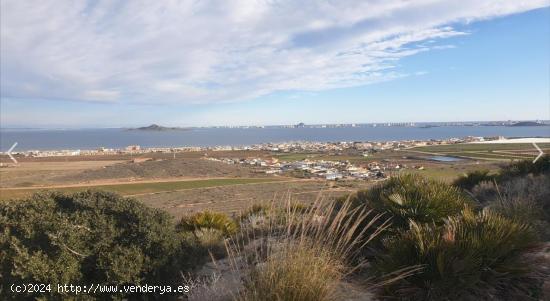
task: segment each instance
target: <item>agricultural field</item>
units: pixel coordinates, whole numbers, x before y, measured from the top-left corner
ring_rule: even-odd
[[[368,157],[365,157],[358,153],[354,153],[347,151],[349,152],[337,154],[317,153],[293,153],[277,154],[273,154],[273,157],[278,159],[281,161],[292,162],[306,160],[306,159],[311,160],[342,161],[349,161],[353,163],[364,163],[376,160],[382,158],[382,156],[375,154]]]
[[[268,175],[262,172],[261,168],[205,160],[205,156],[217,158],[245,158],[252,157],[269,158],[273,157],[272,153],[247,151],[227,152],[222,151],[205,153],[191,152],[179,153],[175,156],[167,154],[149,154],[138,156],[117,155],[109,156],[88,156],[36,158],[21,158],[18,166],[5,166],[0,169],[0,199],[22,198],[41,191],[75,192],[89,189],[104,190],[135,198],[152,207],[163,209],[175,216],[182,216],[191,212],[206,209],[233,212],[244,209],[256,203],[282,199],[290,196],[300,202],[311,202],[318,197],[330,198],[345,195],[372,184],[362,181],[352,181],[328,182],[320,180],[302,179]]]
[[[274,182],[288,180],[288,178],[267,175],[260,170],[248,166],[232,165],[203,159],[206,156],[217,157],[236,157],[261,156],[265,153],[243,151],[233,152],[220,151],[207,153],[189,152],[174,154],[163,154],[153,153],[136,156],[121,155],[103,156],[82,156],[38,158],[20,158],[20,163],[16,166],[4,164],[0,171],[0,199],[17,198],[27,196],[35,192],[46,190],[57,190],[65,192],[81,191],[90,188],[115,192],[125,196],[144,195],[154,193],[233,185],[236,186],[249,184]]]
[[[0,187],[6,188],[79,184],[101,184],[119,182],[170,179],[224,178],[251,178],[264,177],[265,174],[253,168],[227,164],[202,159],[198,157],[194,158],[183,152],[179,157],[155,157],[154,154],[142,156],[140,160],[149,160],[142,162],[133,162],[133,160],[121,160],[123,157],[113,157],[120,160],[105,160],[88,161],[89,157],[79,156],[83,161],[68,160],[59,162],[59,158],[53,158],[49,161],[45,160],[24,160],[17,166],[4,167],[0,169]],[[102,156],[93,156],[100,158]]]
[[[288,162],[307,159],[314,160],[347,160],[358,166],[366,166],[369,162],[398,163],[406,167],[400,171],[387,171],[387,175],[396,175],[400,173],[416,173],[445,182],[451,182],[457,177],[471,170],[480,169],[496,170],[501,162],[488,160],[472,160],[466,159],[455,162],[438,162],[426,160],[427,154],[452,154],[487,151],[486,146],[477,145],[459,148],[455,145],[450,145],[399,151],[381,151],[365,157],[359,152],[349,151],[338,153],[294,153],[282,154],[268,152],[248,151],[187,152],[175,154],[145,154],[138,156],[119,155],[107,156],[91,156],[40,158],[22,158],[18,167],[4,167],[0,169],[0,199],[20,198],[42,190],[58,190],[64,192],[81,191],[90,188],[115,192],[125,196],[132,196],[152,207],[163,209],[176,216],[207,209],[228,212],[235,212],[259,202],[274,201],[281,201],[289,197],[299,202],[313,202],[317,197],[330,198],[339,197],[370,186],[373,182],[358,180],[330,181],[266,175],[261,167],[236,164],[229,164],[204,159],[208,157],[219,158],[275,158]],[[516,156],[530,156],[530,154],[517,153]],[[487,152],[478,156],[496,154]],[[502,151],[511,151],[506,148],[498,148]],[[526,152],[532,151],[526,147],[522,150]]]
[[[400,172],[402,174],[418,174],[426,177],[432,179],[444,182],[449,183],[453,182],[456,178],[460,176],[476,170],[487,170],[493,172],[499,169],[499,164],[490,164],[484,163],[486,164],[433,164],[422,170],[414,169],[407,169]]]
[[[199,188],[195,189],[135,196],[139,200],[149,206],[167,211],[172,215],[178,217],[205,210],[210,210],[218,212],[235,213],[246,209],[255,204],[270,204],[270,202],[293,202],[311,204],[318,198],[329,199],[346,196],[360,189],[365,189],[371,186],[374,182],[360,181],[351,181],[329,182],[322,180],[303,180],[296,179],[287,181],[255,183],[247,185],[231,185]]]
[[[9,166],[0,168],[0,188],[17,187],[47,186],[49,185],[74,183],[76,181],[70,180],[62,180],[62,178],[73,179],[71,178],[90,170],[97,170],[105,168],[108,166],[122,163],[125,161],[117,160],[85,160],[81,161],[69,161],[65,162],[45,161],[36,161],[32,162],[26,161],[20,162],[18,166]]]
[[[145,182],[133,183],[128,183],[101,185],[89,185],[65,186],[42,188],[20,188],[0,189],[0,199],[21,198],[40,191],[50,191],[54,190],[62,192],[73,192],[82,191],[88,189],[92,189],[101,190],[118,193],[125,196],[148,195],[158,193],[163,193],[202,188],[224,186],[274,182],[283,181],[285,178],[276,178],[226,178],[198,180],[172,181]]]
[[[188,151],[176,153],[170,153],[154,152],[142,154],[131,154],[133,153],[115,154],[96,155],[88,156],[67,156],[45,157],[26,157],[15,154],[14,157],[20,162],[71,162],[94,161],[129,161],[137,158],[141,158],[145,157],[155,159],[195,159],[207,156],[210,157],[259,157],[264,155],[268,152],[263,151],[245,150],[237,150],[233,151]],[[0,163],[11,163],[11,161],[7,155],[0,155]]]
[[[454,156],[478,160],[495,160],[506,161],[513,160],[534,159],[538,154],[538,152],[532,144],[524,143],[513,144],[509,143],[497,144],[499,143],[489,144],[476,144],[473,143],[469,144],[438,145],[417,147],[405,150],[404,151],[421,154]],[[550,149],[550,143],[542,143],[537,145],[547,154]]]

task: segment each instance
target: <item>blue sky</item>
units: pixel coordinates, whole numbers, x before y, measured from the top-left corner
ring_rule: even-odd
[[[1,126],[6,127],[102,127],[135,126],[153,123],[180,126],[243,125],[311,123],[333,123],[550,119],[550,10],[546,1],[525,1],[518,4],[513,1],[414,1],[405,5],[400,1],[347,1],[331,2],[305,1],[297,8],[295,2],[282,2],[277,7],[265,2],[239,1],[231,2],[203,1],[198,8],[196,3],[118,2],[109,1],[33,3],[6,0],[1,3]],[[46,22],[39,21],[46,11],[51,16]]]

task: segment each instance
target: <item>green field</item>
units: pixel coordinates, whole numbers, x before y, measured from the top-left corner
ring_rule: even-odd
[[[245,184],[263,183],[281,181],[281,178],[227,178],[223,179],[192,180],[184,181],[157,182],[141,183],[120,184],[104,185],[84,186],[70,187],[52,188],[38,189],[34,188],[24,189],[0,189],[0,199],[8,199],[24,197],[40,191],[50,191],[73,192],[82,191],[88,189],[92,189],[103,190],[117,193],[128,196],[134,195],[175,191],[189,189],[214,187],[223,186]]]
[[[532,151],[537,152],[533,145],[528,143],[508,144],[462,144],[440,145],[423,146],[419,147],[411,148],[410,150],[422,151],[427,152],[452,152],[475,151],[501,151],[505,150],[510,151]],[[550,143],[540,143],[542,144],[536,144],[542,149],[550,149]]]
[[[463,144],[441,145],[425,146],[408,149],[406,151],[428,154],[454,156],[485,160],[515,160],[534,159],[536,156],[537,150],[532,144],[524,143],[519,144]],[[545,152],[550,151],[550,143],[542,143],[537,145]]]
[[[454,168],[447,166],[448,167],[432,168],[428,168],[424,170],[408,169],[402,171],[399,173],[406,174],[418,174],[431,179],[444,182],[451,183],[460,176],[464,175],[468,172],[481,169],[487,169],[491,171],[495,171],[499,169],[494,166],[482,166],[484,167],[469,166],[462,168]]]
[[[320,154],[314,153],[287,153],[283,154],[274,154],[274,157],[281,161],[291,162],[300,161],[307,159],[318,159],[316,158],[320,156]]]
[[[353,163],[366,162],[374,160],[372,157],[364,157],[360,155],[351,155],[343,154],[335,155],[316,153],[290,153],[288,154],[276,154],[273,156],[281,161],[290,162],[301,161],[306,159],[313,160],[338,161],[349,161]]]
[[[487,159],[508,160],[516,160],[533,159],[537,156],[533,155],[516,153],[514,153],[486,152],[447,152],[446,154],[454,156],[464,157],[478,159]]]

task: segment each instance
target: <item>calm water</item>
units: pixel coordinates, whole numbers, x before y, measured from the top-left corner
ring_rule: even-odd
[[[431,160],[441,162],[451,162],[462,161],[463,159],[455,157],[443,156],[432,156],[428,158]]]
[[[333,128],[264,128],[236,129],[218,128],[194,129],[187,131],[165,131],[161,132],[145,131],[130,131],[122,129],[52,130],[0,130],[0,149],[5,152],[14,142],[18,142],[17,150],[94,149],[99,147],[120,148],[130,145],[139,145],[143,147],[207,146],[226,145],[236,146],[270,142],[302,141],[381,141],[419,139],[439,139],[456,137],[475,136],[535,137],[550,137],[550,126],[526,127],[482,126],[469,127],[464,126],[448,127],[418,128],[412,127],[377,127]]]

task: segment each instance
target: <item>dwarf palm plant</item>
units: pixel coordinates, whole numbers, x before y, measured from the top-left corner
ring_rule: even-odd
[[[471,198],[456,187],[438,181],[427,179],[418,175],[409,174],[392,178],[366,191],[360,191],[353,198],[353,202],[357,204],[364,204],[378,213],[382,213],[386,214],[392,218],[392,227],[396,229],[407,229],[409,225],[409,219],[418,223],[429,223],[442,224],[447,217],[458,214],[467,206],[473,204]]]
[[[525,160],[514,162],[509,165],[503,166],[499,174],[498,180],[501,181],[511,178],[520,176],[524,176],[530,174],[535,175],[546,174],[550,174],[550,155],[544,155],[535,162],[534,163],[530,160]]]
[[[421,224],[411,220],[409,223],[410,229],[385,241],[385,254],[378,257],[372,267],[380,276],[407,266],[422,265],[423,269],[419,273],[388,285],[380,292],[380,297],[396,297],[403,300],[527,300],[534,297],[540,276],[536,271],[535,257],[532,256],[538,245],[536,236],[528,225],[510,220],[488,210],[477,213],[467,209],[460,215],[446,219],[440,228],[434,224]]]
[[[465,174],[457,178],[453,183],[453,185],[464,189],[470,190],[481,182],[485,182],[494,180],[496,176],[490,174],[490,170],[475,170],[477,171],[472,171]]]
[[[203,211],[190,216],[183,217],[178,224],[177,227],[178,230],[189,231],[200,231],[206,229],[213,229],[221,231],[223,235],[227,235],[234,234],[237,230],[238,226],[236,222],[225,214],[216,212],[207,211]]]

